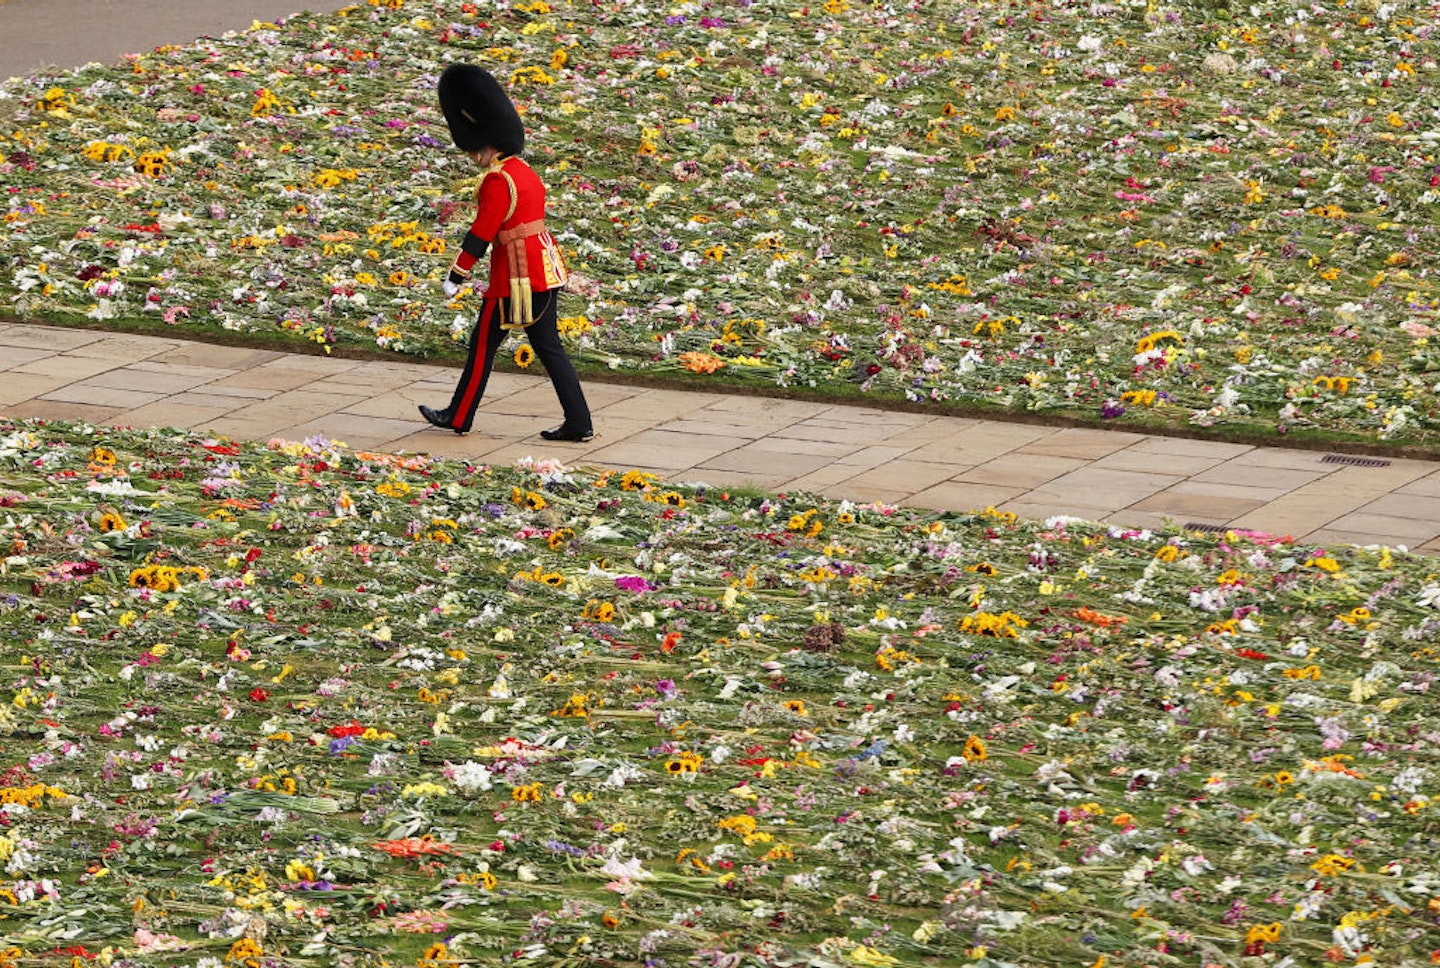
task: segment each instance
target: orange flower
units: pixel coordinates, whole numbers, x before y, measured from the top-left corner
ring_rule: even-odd
[[[436,841],[427,835],[420,837],[411,837],[379,841],[372,844],[374,848],[398,858],[412,858],[424,855],[438,855],[455,854],[455,849],[452,844]]]
[[[1079,609],[1075,614],[1079,619],[1102,628],[1108,628],[1123,625],[1128,622],[1128,617],[1103,614],[1087,606]]]
[[[710,354],[695,352],[683,352],[677,357],[679,361],[686,369],[696,373],[711,374],[726,366],[725,361]]]
[[[971,735],[965,744],[962,751],[962,755],[967,762],[977,762],[987,760],[988,754],[984,742],[977,736]]]

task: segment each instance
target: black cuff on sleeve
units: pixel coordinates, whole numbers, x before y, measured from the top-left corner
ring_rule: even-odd
[[[462,285],[467,281],[467,277],[456,269],[452,268],[448,274],[448,281],[456,285]]]
[[[471,232],[468,231],[461,244],[461,250],[466,253],[478,258],[482,257],[488,249],[490,243]]]

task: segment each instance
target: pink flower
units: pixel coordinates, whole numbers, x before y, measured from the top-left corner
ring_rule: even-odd
[[[176,936],[162,933],[156,934],[143,927],[135,930],[133,936],[134,943],[141,952],[166,951],[178,951],[188,949],[188,945],[184,940]]]

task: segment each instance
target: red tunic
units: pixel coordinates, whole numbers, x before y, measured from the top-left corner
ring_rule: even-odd
[[[538,175],[520,157],[510,157],[488,170],[476,191],[477,212],[469,232],[491,244],[491,267],[489,281],[483,294],[485,298],[505,298],[511,296],[509,261],[502,245],[496,244],[496,237],[503,230],[507,231],[544,219],[546,212],[546,189]],[[566,271],[558,245],[548,230],[516,242],[525,246],[531,292],[540,292],[564,286]],[[455,262],[456,268],[467,275],[477,260],[475,256],[462,252]],[[513,199],[510,186],[513,181],[515,191]]]

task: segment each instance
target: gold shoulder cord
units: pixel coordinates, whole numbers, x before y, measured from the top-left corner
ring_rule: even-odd
[[[515,245],[524,246],[524,240],[506,242],[503,229],[496,236],[497,248],[504,248],[510,271],[511,307],[508,319],[502,318],[502,328],[511,329],[523,328],[533,323],[533,310],[531,305],[529,275],[517,279],[517,271]],[[486,170],[486,175],[497,174],[503,178],[508,190],[510,201],[506,214],[501,220],[502,226],[512,218],[518,206],[518,189],[512,176],[503,168],[506,158],[496,158]],[[484,180],[484,176],[476,190],[476,200],[478,205]]]
[[[505,239],[502,244],[506,251],[510,280],[510,305],[509,318],[502,321],[502,329],[524,329],[534,322],[531,287],[524,247],[526,243],[524,237]],[[512,176],[502,168],[497,169],[506,182],[510,197],[510,204],[501,225],[510,221],[518,206],[518,189]]]

